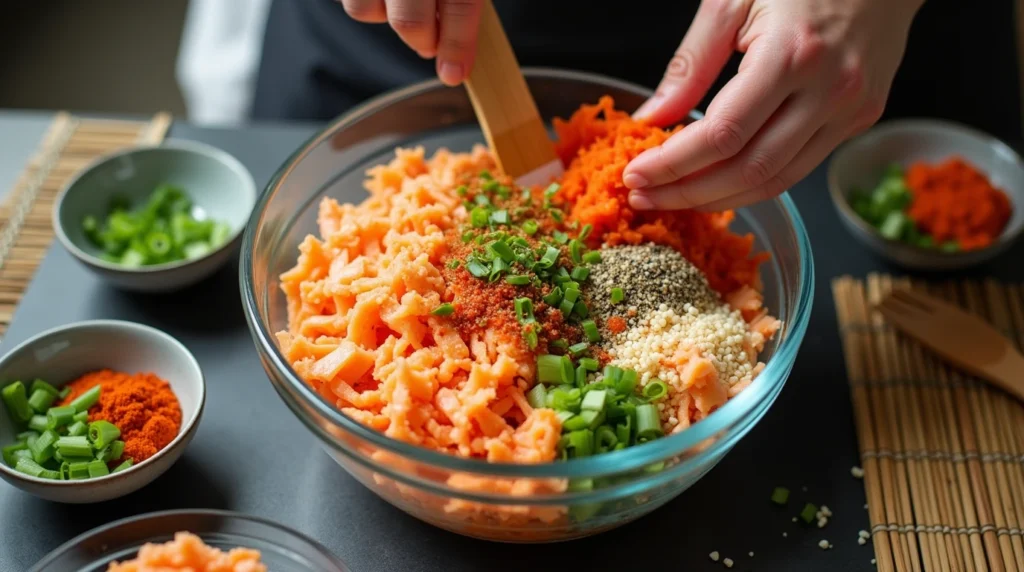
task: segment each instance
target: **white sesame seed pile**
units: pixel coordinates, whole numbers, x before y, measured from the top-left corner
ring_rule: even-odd
[[[864,530],[860,530],[858,533],[858,544],[865,545],[870,538],[870,533]]]
[[[818,545],[822,550],[826,550],[832,547],[828,540],[822,540],[818,541]]]

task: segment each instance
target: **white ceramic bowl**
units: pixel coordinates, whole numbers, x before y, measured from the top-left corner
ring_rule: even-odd
[[[179,458],[192,438],[200,420],[205,400],[205,382],[200,366],[189,350],[170,335],[145,325],[115,320],[95,320],[75,323],[45,331],[19,344],[0,358],[0,387],[19,380],[27,384],[38,377],[59,388],[87,372],[107,368],[128,373],[151,372],[167,381],[178,398],[182,412],[182,423],[177,437],[167,446],[148,459],[123,471],[94,479],[59,481],[34,477],[15,471],[0,460],[0,478],[29,493],[48,500],[67,503],[93,503],[126,495],[146,485],[163,473]],[[0,447],[12,443],[18,430],[5,406],[0,403]]]
[[[989,135],[965,126],[935,119],[911,119],[886,122],[841,146],[834,154],[828,168],[828,183],[830,195],[843,223],[857,239],[891,262],[911,269],[944,271],[964,268],[990,260],[1004,251],[1019,237],[1024,227],[1024,163],[1019,155],[1003,142]],[[850,193],[857,188],[869,190],[877,185],[887,165],[895,162],[906,166],[915,161],[938,162],[955,155],[960,156],[985,173],[993,185],[1005,192],[1012,205],[1013,213],[1003,233],[995,243],[985,249],[948,253],[885,238],[871,225],[855,213],[849,202]]]
[[[64,247],[87,268],[116,287],[126,290],[149,292],[173,291],[196,283],[212,274],[227,262],[235,252],[242,232],[254,205],[257,193],[253,178],[246,168],[230,154],[209,145],[184,141],[168,141],[161,144],[127,148],[99,158],[81,170],[63,189],[55,203],[52,218],[56,235]],[[185,190],[193,201],[196,211],[210,218],[226,222],[231,228],[230,237],[224,244],[201,258],[133,268],[106,261],[99,256],[101,252],[87,237],[82,227],[82,219],[89,214],[104,221],[111,198],[118,196],[125,197],[135,204],[143,203],[156,188],[163,184],[173,184]]]

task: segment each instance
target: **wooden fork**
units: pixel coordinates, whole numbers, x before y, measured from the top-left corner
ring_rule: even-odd
[[[891,325],[929,348],[957,367],[973,375],[986,380],[1024,401],[1024,358],[1007,338],[981,318],[954,305],[917,292],[906,290],[895,290],[880,302],[877,308]]]

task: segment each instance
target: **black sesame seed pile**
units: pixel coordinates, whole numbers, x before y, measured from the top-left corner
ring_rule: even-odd
[[[629,328],[634,327],[647,314],[665,304],[677,313],[682,313],[685,304],[690,304],[702,312],[709,311],[720,302],[718,295],[709,286],[704,274],[683,256],[670,247],[647,243],[643,245],[626,245],[601,249],[602,262],[593,266],[589,282],[589,307],[592,313],[605,319],[616,315],[626,320]],[[611,290],[621,287],[625,298],[617,304],[612,303]]]

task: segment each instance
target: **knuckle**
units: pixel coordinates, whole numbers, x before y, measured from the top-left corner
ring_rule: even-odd
[[[681,178],[681,176],[677,169],[671,156],[667,152],[665,146],[663,145],[658,147],[657,155],[658,161],[663,167],[672,180],[677,180]]]
[[[465,38],[448,34],[450,35],[443,35],[440,40],[438,46],[439,51],[451,54],[469,52],[472,48],[472,44]]]
[[[742,179],[744,184],[749,188],[758,187],[770,182],[777,171],[776,166],[776,160],[770,155],[766,153],[754,153],[747,159],[742,168]]]
[[[397,15],[393,16],[389,14],[388,21],[392,29],[400,35],[413,35],[421,32],[425,30],[427,24],[426,20],[415,17],[402,15]]]
[[[370,2],[354,0],[343,0],[342,5],[345,11],[349,16],[358,21],[364,22],[378,19],[383,14],[374,2]]]
[[[712,122],[705,131],[706,141],[707,145],[717,151],[722,158],[731,157],[737,154],[743,147],[745,143],[740,125],[736,121],[728,119],[717,119]]]
[[[684,48],[680,48],[674,54],[667,67],[665,75],[666,80],[679,82],[688,79],[694,68],[694,63],[695,59],[693,53],[688,49]]]
[[[843,98],[859,98],[864,94],[866,83],[866,73],[863,60],[858,57],[852,57],[847,62],[840,70],[838,79],[835,90],[835,96]]]
[[[793,32],[790,66],[794,71],[805,71],[813,69],[821,63],[827,48],[826,40],[809,24],[796,24],[794,34]]]
[[[474,15],[480,0],[442,0],[440,7],[440,12],[442,16],[446,18],[450,17],[455,18],[467,18]]]

